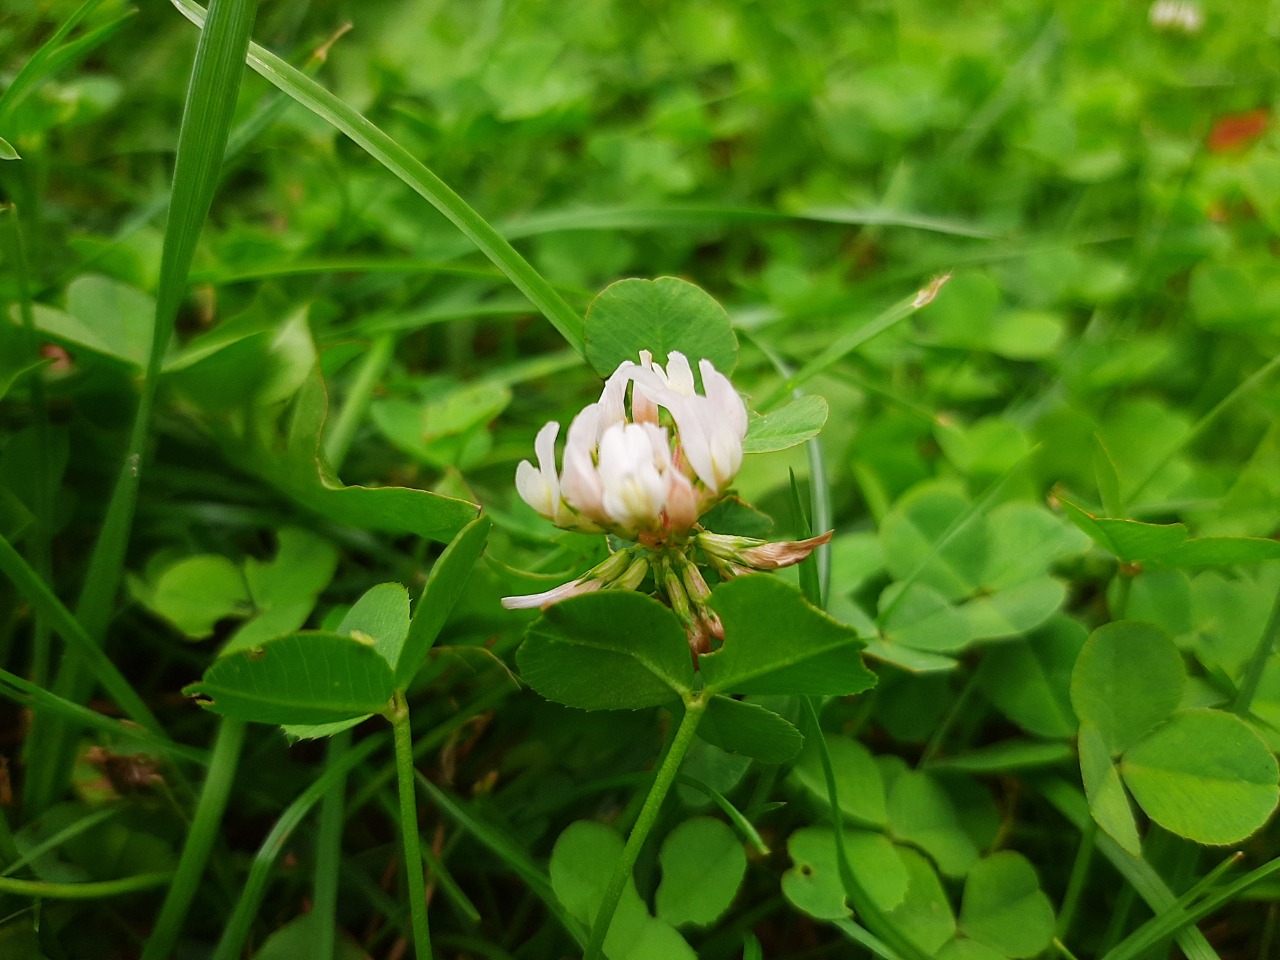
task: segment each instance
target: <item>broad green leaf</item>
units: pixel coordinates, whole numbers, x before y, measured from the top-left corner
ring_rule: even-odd
[[[1120,754],[1172,714],[1180,702],[1186,676],[1181,654],[1166,633],[1155,625],[1134,621],[1117,621],[1096,629],[1081,651],[1072,675],[1071,700],[1078,719],[1095,723],[1114,756]]]
[[[442,395],[423,402],[394,399],[375,402],[370,409],[370,418],[387,439],[407,454],[425,463],[437,466],[466,465],[463,461],[469,432],[483,427],[502,412],[511,400],[511,390],[502,384],[480,382],[453,386]]]
[[[1041,889],[1034,868],[1022,855],[1012,851],[999,851],[979,861],[969,872],[966,879],[959,921],[961,932],[1008,958],[1031,958],[1048,947],[1054,933],[1054,911],[1048,898]]]
[[[551,856],[550,879],[555,894],[570,915],[589,926],[599,908],[605,890],[622,855],[623,842],[616,832],[604,825],[588,821],[579,821],[570,825],[558,838]],[[635,887],[634,879],[628,878],[604,942],[604,956],[610,960],[695,960],[696,954],[670,924],[650,916]]]
[[[210,635],[218,621],[231,616],[243,617],[251,611],[252,605],[244,574],[231,560],[219,555],[197,555],[180,560],[164,569],[152,586],[145,602],[151,610],[167,620],[189,637],[198,639]]]
[[[17,160],[21,159],[17,151],[7,140],[0,138],[0,160]]]
[[[586,710],[637,709],[661,705],[689,696],[694,680],[686,633],[668,607],[647,596],[629,591],[605,591],[574,598],[551,606],[528,629],[516,658],[524,680],[545,699]]]
[[[351,719],[381,711],[387,706],[395,686],[389,665],[372,645],[335,633],[301,632],[271,640],[260,646],[221,656],[207,669],[202,680],[183,689],[186,694],[210,698],[203,704],[214,713],[247,721],[280,724],[322,724]]]
[[[1100,518],[1093,516],[1064,498],[1061,503],[1067,518],[1105,550],[1120,560],[1129,563],[1160,559],[1172,553],[1187,538],[1187,528],[1182,524],[1155,524],[1126,519]]]
[[[277,532],[278,548],[275,556],[266,562],[251,557],[244,562],[244,575],[257,614],[229,639],[221,652],[225,654],[253,647],[273,638],[294,632],[303,626],[313,610],[320,594],[328,585],[337,569],[338,555],[336,547],[327,539],[300,528],[284,528]]]
[[[1120,765],[1123,779],[1144,811],[1165,829],[1203,844],[1222,845],[1241,842],[1264,825],[1280,800],[1276,760],[1261,739],[1239,717],[1218,711],[1199,709],[1181,712],[1125,752]]]
[[[905,771],[890,784],[887,806],[890,832],[897,839],[918,846],[931,856],[942,873],[952,877],[962,877],[978,858],[978,850],[963,826],[955,803],[933,776],[922,771]]]
[[[1160,565],[1171,567],[1228,566],[1280,559],[1280,540],[1243,537],[1210,537],[1186,540],[1159,558]]]
[[[970,508],[968,501],[952,488],[939,484],[928,484],[909,492],[895,504],[880,526],[880,537],[887,567],[896,580],[912,579],[936,589],[949,599],[967,597],[980,589],[987,564],[988,546],[986,525],[976,518],[965,521],[965,514]]]
[[[879,602],[881,613],[879,623],[883,638],[886,642],[935,653],[951,653],[962,649],[970,643],[973,637],[969,621],[961,610],[935,589],[921,582],[911,582],[904,587],[901,583],[890,584],[882,593]]]
[[[1049,357],[1059,348],[1066,328],[1066,322],[1063,316],[1053,312],[1029,310],[1000,311],[994,318],[988,339],[988,346],[992,353],[1015,360],[1034,360]]]
[[[409,598],[406,589],[400,583],[384,583],[371,588],[357,600],[335,630],[336,633],[355,637],[363,642],[372,640],[377,651],[394,670],[409,631]]]
[[[810,394],[800,397],[783,407],[764,415],[752,415],[743,445],[743,452],[749,454],[772,452],[789,448],[805,442],[818,435],[827,420],[829,411],[827,401],[822,397]]]
[[[826,920],[839,919],[850,915],[839,870],[834,831],[828,827],[802,827],[789,835],[787,847],[793,866],[783,874],[781,883],[783,894],[794,906],[813,917]],[[843,833],[848,860],[856,878],[872,901],[882,910],[890,910],[902,903],[907,891],[908,873],[899,849],[881,833],[847,828]]]
[[[1001,713],[1028,731],[1043,737],[1063,738],[1075,735],[1077,722],[1070,700],[1070,685],[1073,668],[1086,638],[1085,630],[1078,622],[1066,617],[1058,617],[1028,636],[984,651],[977,675],[979,689]]]
[[[879,770],[870,752],[860,743],[850,737],[828,734],[825,738],[828,753],[834,774],[841,811],[848,818],[859,824],[871,826],[883,826],[888,822],[885,797],[885,787]],[[820,751],[812,744],[804,750],[792,773],[792,777],[819,802],[826,806],[828,793]]]
[[[699,737],[727,752],[753,758],[764,763],[783,763],[793,758],[801,749],[804,739],[796,727],[779,715],[759,705],[716,695],[711,698],[697,731]]]
[[[609,376],[624,360],[638,363],[640,350],[649,350],[657,363],[664,365],[671,350],[683,353],[696,371],[699,359],[708,359],[720,373],[730,376],[737,362],[737,341],[725,309],[700,287],[673,277],[663,277],[655,280],[629,279],[618,281],[605,288],[592,302],[586,316],[584,335],[587,360],[600,376]]]
[[[680,824],[665,839],[658,856],[663,876],[654,897],[656,916],[673,926],[688,924],[703,926],[713,923],[729,908],[744,877],[747,863],[743,845],[731,828],[721,821],[708,817],[695,817]]]
[[[1143,854],[1131,806],[1117,767],[1113,764],[1106,740],[1095,724],[1087,721],[1080,724],[1078,747],[1082,779],[1091,814],[1096,823],[1125,850],[1137,858]]]
[[[853,629],[836,622],[809,604],[797,587],[769,575],[748,575],[723,583],[714,590],[710,602],[721,618],[725,632],[723,648],[700,659],[700,669],[709,693],[771,693],[801,695],[852,695],[874,686],[875,676],[863,666],[859,653],[864,645]]]
[[[324,383],[317,366],[294,400],[288,438],[283,450],[267,445],[229,452],[246,469],[276,487],[302,505],[338,523],[394,533],[410,533],[430,540],[447,541],[478,515],[478,507],[473,503],[423,490],[392,486],[371,487],[342,485],[319,453],[327,402]]]
[[[883,662],[891,664],[909,673],[920,674],[947,672],[955,670],[960,662],[950,657],[918,650],[874,639],[869,641],[865,650],[866,655]]]
[[[471,522],[458,533],[435,562],[414,612],[405,644],[395,667],[397,685],[403,687],[413,678],[439,635],[462,593],[486,545],[492,521],[482,515]]]
[[[301,957],[314,956],[320,933],[317,924],[318,916],[315,912],[305,914],[277,929],[266,938],[253,954],[254,960],[297,960]],[[333,960],[368,960],[370,955],[339,931],[333,937]]]
[[[956,938],[943,945],[936,954],[936,960],[1004,960],[1004,955],[977,941],[963,938]]]
[[[1089,545],[1089,538],[1058,516],[1039,504],[1019,500],[1001,504],[990,511],[984,519],[988,540],[988,550],[981,578],[983,589],[996,592],[1041,578],[1056,561],[1083,553]]]
[[[899,853],[907,871],[908,881],[906,893],[902,902],[888,912],[887,919],[897,927],[905,937],[931,957],[956,933],[956,921],[948,898],[933,867],[924,856],[909,848],[900,848]]]
[[[1059,610],[1067,596],[1067,589],[1060,581],[1044,576],[990,594],[977,596],[958,608],[975,640],[995,640],[1018,636],[1041,626]]]
[[[138,368],[145,366],[150,346],[155,307],[155,300],[148,294],[109,278],[97,275],[84,275],[72,281],[67,290],[67,310],[60,310],[40,304],[33,304],[33,317],[38,330],[63,343],[74,353],[84,350],[110,357]]]

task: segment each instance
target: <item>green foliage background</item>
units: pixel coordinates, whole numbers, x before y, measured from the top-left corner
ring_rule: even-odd
[[[1145,4],[715,2],[264,3],[252,33],[389,137],[366,150],[334,130],[297,79],[287,94],[247,71],[232,103],[239,53],[211,72],[178,139],[199,31],[166,3],[0,1],[0,561],[0,678],[7,764],[0,795],[0,957],[390,956],[418,930],[403,876],[390,735],[378,713],[392,691],[411,709],[432,941],[440,956],[554,958],[580,950],[660,757],[692,702],[683,672],[635,710],[571,648],[569,628],[610,630],[632,596],[575,607],[535,622],[497,600],[563,583],[605,556],[603,539],[556,531],[515,497],[511,474],[545,420],[565,422],[599,391],[598,375],[648,342],[615,311],[582,350],[582,319],[597,292],[621,278],[683,277],[720,301],[739,344],[734,381],[758,414],[777,412],[795,389],[811,398],[755,425],[735,504],[719,508],[714,529],[782,540],[834,528],[833,544],[790,578],[843,629],[782,586],[721,588],[753,650],[776,649],[772,687],[715,686],[707,717],[623,889],[605,952],[612,960],[676,957],[1259,957],[1280,949],[1275,750],[1280,746],[1280,505],[1280,132],[1280,6],[1264,2],[1205,7],[1199,31],[1158,27]],[[827,633],[839,636],[846,677],[786,674],[782,660]],[[229,692],[284,659],[265,708],[228,709]],[[319,702],[306,669],[320,648],[346,699]],[[725,318],[698,298],[686,322],[726,351]],[[233,719],[223,722],[179,693],[199,680]],[[108,512],[112,490],[136,490],[137,511]],[[155,388],[151,416],[130,440],[136,407]],[[861,644],[876,687],[859,689]],[[217,134],[220,90],[231,135]]]

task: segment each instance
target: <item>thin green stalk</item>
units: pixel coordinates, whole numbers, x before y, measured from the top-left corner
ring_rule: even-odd
[[[313,884],[313,909],[315,936],[313,944],[317,960],[332,960],[334,955],[337,901],[342,854],[341,846],[345,817],[345,791],[349,766],[346,761],[351,747],[351,731],[345,730],[329,738],[326,748],[326,774],[334,773],[322,800],[316,845],[316,860]]]
[[[693,742],[697,727],[705,713],[708,701],[696,697],[685,704],[685,713],[654,780],[636,823],[630,833],[621,858],[606,889],[592,925],[583,960],[599,960],[612,919],[640,852],[655,824],[663,802],[677,774],[680,765]]]
[[[1271,613],[1259,639],[1258,643],[1247,665],[1236,695],[1231,704],[1231,710],[1242,717],[1248,715],[1267,663],[1280,638],[1280,590],[1278,590]]]
[[[322,796],[327,799],[332,794],[334,786],[346,777],[350,770],[367,759],[370,754],[383,745],[383,736],[373,736],[366,739],[337,759],[330,753],[329,761],[320,777],[299,794],[281,814],[255,855],[239,899],[218,943],[213,960],[234,960],[242,955],[276,861],[295,830]],[[326,956],[317,950],[316,958]]]
[[[65,843],[121,812],[122,807],[109,807],[84,817],[52,835],[43,841],[28,848],[25,852],[8,863],[0,873],[0,877],[8,877],[29,863],[56,849]]]
[[[167,960],[175,946],[192,900],[198,888],[214,842],[220,832],[223,815],[234,779],[245,734],[245,724],[239,720],[223,719],[220,723],[207,774],[177,868],[152,932],[141,955],[141,960]]]
[[[24,880],[0,876],[0,893],[43,900],[80,900],[105,899],[150,889],[168,884],[174,876],[171,872],[164,871],[138,874],[114,880],[76,883],[65,883]]]
[[[403,692],[397,690],[387,715],[394,728],[398,787],[400,806],[400,825],[413,934],[417,960],[431,960],[432,954],[426,904],[423,864],[421,852],[415,791],[413,745],[409,708]]]
[[[392,357],[396,342],[392,336],[384,334],[374,339],[368,351],[360,359],[345,400],[327,432],[323,442],[324,455],[336,472],[345,458],[355,434],[367,411],[374,391]]]
[[[161,257],[154,322],[147,366],[125,454],[88,567],[76,612],[88,635],[99,643],[106,632],[125,567],[125,557],[137,504],[144,454],[163,358],[173,330],[173,321],[186,289],[186,279],[200,233],[211,205],[237,97],[258,0],[213,0],[208,25],[198,43],[178,138],[171,199]],[[67,780],[74,744],[61,725],[49,728],[32,750],[42,759],[41,774],[32,794],[35,812],[52,803]],[[57,678],[54,691],[75,703],[86,699],[89,681],[76,661],[66,661]]]
[[[1097,830],[1097,823],[1091,816],[1085,825],[1071,871],[1055,927],[1055,936],[1060,940],[1065,940],[1069,932],[1085,888],[1094,852]]]

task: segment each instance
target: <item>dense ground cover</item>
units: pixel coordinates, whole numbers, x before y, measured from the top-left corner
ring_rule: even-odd
[[[1277,5],[974,3],[430,3],[218,3],[198,54],[194,3],[0,3],[0,550],[0,958],[518,956],[680,957],[1267,958],[1280,951],[1276,751],[1280,746],[1280,270],[1280,136],[1272,119],[1280,82]],[[711,359],[753,411],[734,493],[701,519],[717,533],[788,542],[833,529],[833,540],[795,568],[743,577],[697,545],[725,645],[695,666],[685,646],[700,600],[678,570],[684,544],[648,553],[635,583],[539,611],[504,610],[500,598],[555,588],[627,546],[623,537],[559,529],[518,497],[512,477],[547,420],[567,426],[619,363],[644,351]]]

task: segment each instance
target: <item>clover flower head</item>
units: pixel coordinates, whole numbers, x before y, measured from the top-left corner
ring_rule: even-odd
[[[683,353],[671,351],[663,367],[645,350],[637,363],[625,360],[606,381],[599,399],[583,408],[569,424],[559,470],[554,452],[561,425],[550,421],[538,433],[534,443],[537,465],[522,460],[515,474],[518,494],[541,515],[564,529],[607,534],[634,543],[617,551],[580,577],[542,593],[502,598],[507,609],[541,609],[564,600],[599,590],[638,589],[648,582],[684,624],[694,656],[710,651],[725,636],[720,619],[708,602],[712,593],[699,564],[704,564],[722,580],[757,570],[771,570],[797,563],[830,539],[830,533],[804,541],[776,543],[712,533],[701,529],[698,520],[726,495],[741,465],[748,422],[746,406],[728,378],[705,359],[697,365],[703,391],[699,392],[692,365]]]

